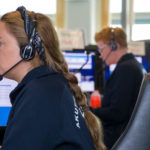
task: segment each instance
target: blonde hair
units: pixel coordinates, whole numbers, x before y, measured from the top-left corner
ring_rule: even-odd
[[[78,81],[76,77],[71,73],[70,73],[66,62],[62,53],[59,48],[59,44],[57,34],[50,19],[46,16],[42,14],[38,13],[34,13],[27,10],[28,16],[29,14],[32,20],[34,19],[34,15],[36,15],[37,21],[37,30],[39,35],[41,39],[45,50],[46,58],[46,64],[64,76],[68,82],[70,88],[75,98],[78,105],[83,107],[88,105],[87,104],[87,100],[84,94],[78,85]],[[28,42],[28,38],[24,30],[24,22],[21,17],[20,13],[18,11],[14,11],[14,12],[9,13],[2,16],[1,21],[3,21],[6,25],[10,33],[16,38],[18,42],[20,47],[25,46]],[[96,150],[103,150],[105,149],[105,145],[103,144],[103,140],[102,127],[100,122],[98,118],[90,111],[85,111],[84,116],[85,114],[85,120],[88,127],[94,143]],[[33,65],[33,67],[39,66],[44,64],[45,62],[42,61],[38,55],[36,55],[36,57],[32,60],[31,61]]]

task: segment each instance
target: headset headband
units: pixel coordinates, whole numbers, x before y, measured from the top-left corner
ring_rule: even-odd
[[[32,31],[32,22],[30,16],[27,14],[26,9],[24,6],[21,6],[17,8],[17,11],[19,11],[23,20],[24,20],[24,25],[25,31],[29,38]]]
[[[42,59],[43,60],[45,60],[45,53],[43,45],[41,39],[38,34],[37,29],[36,31],[37,19],[36,15],[34,15],[34,19],[33,23],[29,15],[27,14],[26,9],[24,6],[20,6],[22,7],[18,7],[17,10],[18,11],[21,13],[21,16],[24,21],[24,28],[27,35],[29,39],[29,43],[25,46],[22,48],[21,53],[22,58],[26,59],[24,60],[29,60],[33,58],[35,55],[35,49],[36,49],[39,55]]]

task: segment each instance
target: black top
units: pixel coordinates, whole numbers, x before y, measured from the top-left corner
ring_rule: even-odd
[[[87,127],[84,119],[83,114],[77,105],[66,81],[63,76],[57,73],[52,69],[45,66],[40,67],[36,68],[27,74],[20,84],[17,86],[10,96],[12,105],[12,108],[9,116],[8,123],[3,142],[2,146],[2,150],[65,150],[95,150],[89,131]]]
[[[142,66],[135,58],[133,54],[125,54],[119,61],[115,69],[106,83],[104,92],[104,96],[102,100],[102,107],[94,110],[92,111],[102,120],[104,131],[104,139],[105,143],[109,150],[110,147],[111,148],[114,143],[118,138],[127,124],[131,115],[133,109],[136,101],[141,83],[142,80],[144,75],[144,70]]]

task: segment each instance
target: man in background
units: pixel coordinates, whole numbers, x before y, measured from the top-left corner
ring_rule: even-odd
[[[104,131],[104,142],[108,149],[109,150],[113,145],[119,137],[125,128],[129,120],[135,104],[136,102],[140,87],[142,79],[143,79],[144,73],[142,65],[138,62],[133,54],[129,53],[127,53],[128,48],[127,43],[126,34],[124,30],[120,28],[112,28],[108,27],[103,29],[95,35],[95,40],[98,46],[100,54],[100,58],[102,58],[106,64],[106,65],[110,66],[112,64],[116,64],[116,67],[107,81],[105,85],[104,94],[102,101],[102,106],[101,108],[93,109],[91,108],[92,112],[94,112],[101,120],[103,125]]]

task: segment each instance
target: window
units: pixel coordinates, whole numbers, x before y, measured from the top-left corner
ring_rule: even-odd
[[[36,12],[38,12],[46,14],[56,14],[56,0],[44,0],[40,1],[34,0],[14,0],[12,1],[8,0],[4,0],[2,4],[0,6],[0,15],[2,15],[7,12],[11,11],[16,10],[17,7],[22,6],[22,5],[26,7],[27,9],[32,10]]]
[[[122,0],[110,0],[110,9],[109,7],[110,13],[110,26],[115,27],[121,27],[121,20],[122,6]]]
[[[4,0],[2,5],[0,5],[0,16],[8,12],[16,10],[19,6],[23,6],[27,8],[26,9],[41,13],[45,14],[46,15],[51,18],[52,21],[55,26],[55,22],[56,8],[56,0],[44,0],[40,1],[34,0],[14,0],[12,1],[8,0]],[[8,4],[9,2],[9,6]]]
[[[132,30],[132,40],[141,40],[150,39],[150,11],[149,7],[150,5],[150,1],[148,0],[134,0],[133,11],[134,9],[134,20]]]

